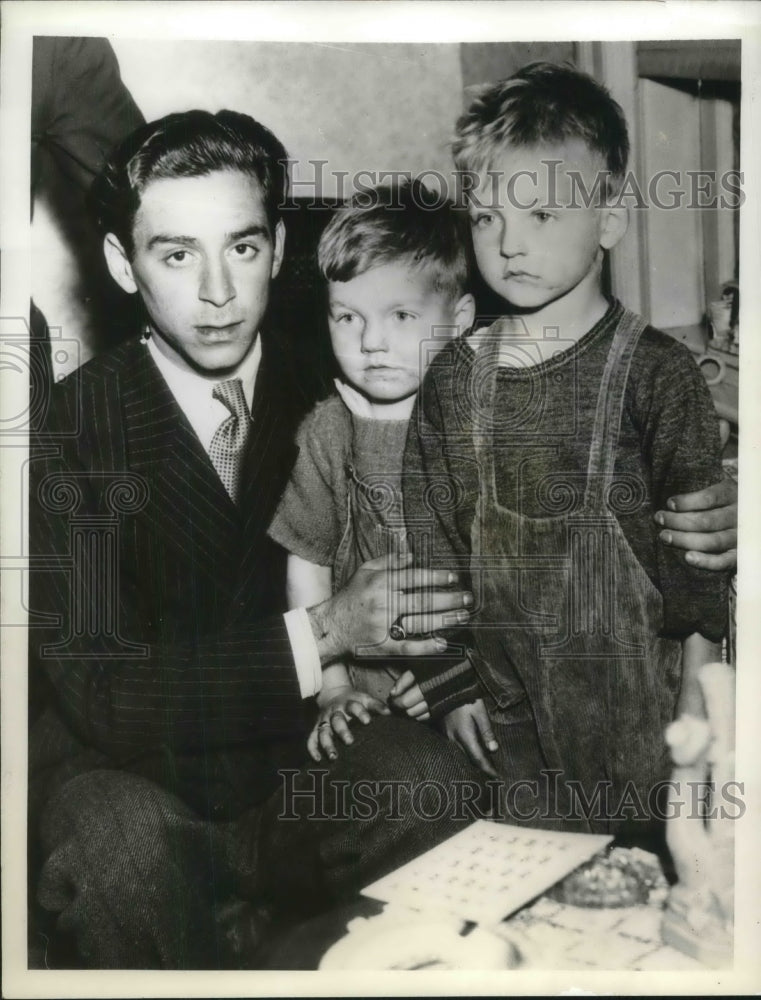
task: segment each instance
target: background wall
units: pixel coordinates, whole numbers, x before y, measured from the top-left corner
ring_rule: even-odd
[[[381,44],[377,45],[208,42],[138,42],[121,39],[112,43],[120,64],[124,81],[148,120],[172,111],[197,107],[212,111],[225,107],[248,113],[273,129],[294,159],[294,180],[310,180],[315,172],[308,164],[309,159],[327,160],[326,172],[399,169],[417,173],[429,168],[448,170],[447,141],[461,104],[462,84],[458,45]],[[327,177],[317,194],[336,196],[335,178]]]

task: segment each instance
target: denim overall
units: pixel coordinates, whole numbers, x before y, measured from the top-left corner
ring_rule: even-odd
[[[673,718],[681,673],[681,644],[658,636],[662,621],[662,598],[631,549],[611,508],[626,494],[626,483],[614,480],[614,466],[630,361],[646,323],[625,311],[613,338],[599,390],[587,471],[580,486],[578,473],[555,477],[568,495],[583,490],[583,502],[567,513],[535,518],[523,516],[498,504],[492,434],[478,433],[477,426],[495,427],[494,399],[499,355],[498,328],[480,347],[487,354],[474,439],[481,483],[472,532],[472,582],[479,612],[474,623],[475,642],[482,659],[477,665],[499,746],[494,765],[507,783],[534,780],[543,769],[559,774],[540,776],[536,794],[525,786],[518,790],[517,809],[529,824],[608,833],[620,826],[620,819],[645,818],[651,786],[669,776],[669,765],[662,731]],[[540,815],[528,816],[526,810],[538,805]],[[510,451],[508,460],[516,461],[517,448]]]
[[[334,593],[344,587],[363,562],[392,553],[407,552],[406,532],[403,521],[401,494],[401,455],[397,473],[379,468],[379,472],[360,476],[357,470],[360,466],[354,451],[354,423],[352,419],[352,443],[345,469],[347,485],[347,514],[345,528],[335,556],[333,569]],[[373,658],[372,651],[368,649],[366,665],[351,661],[347,666],[354,687],[385,701],[396,679],[405,669],[403,661]]]

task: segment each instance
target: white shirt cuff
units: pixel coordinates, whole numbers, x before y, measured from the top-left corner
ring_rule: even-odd
[[[314,637],[306,608],[295,608],[283,614],[292,650],[302,698],[307,698],[315,695],[320,691],[322,684],[322,670],[316,641]]]

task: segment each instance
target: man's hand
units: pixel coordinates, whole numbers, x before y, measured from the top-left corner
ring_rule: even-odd
[[[700,491],[670,498],[667,505],[669,510],[656,512],[655,520],[662,529],[658,536],[664,543],[687,551],[684,559],[691,565],[715,571],[723,571],[735,569],[737,560],[737,484],[729,477]]]
[[[323,665],[341,656],[428,656],[443,652],[447,648],[444,640],[430,634],[441,628],[466,623],[471,615],[467,609],[473,604],[473,595],[456,587],[458,574],[444,570],[418,569],[411,565],[410,554],[385,556],[363,563],[343,590],[307,611]],[[394,623],[404,630],[404,638],[392,639],[389,630]]]
[[[338,757],[333,736],[338,736],[347,747],[355,741],[350,731],[349,720],[354,717],[367,726],[371,721],[371,713],[386,715],[391,714],[388,708],[381,700],[348,686],[331,692],[328,698],[322,706],[314,726],[308,738],[307,747],[310,756],[316,761],[322,761],[321,750],[332,760]]]
[[[447,738],[460,745],[474,764],[493,777],[498,777],[497,772],[484,751],[494,753],[499,747],[493,733],[485,706],[481,698],[476,701],[454,709],[443,718],[443,728]]]
[[[390,700],[392,705],[399,710],[404,712],[410,717],[422,722],[430,720],[430,714],[426,700],[412,672],[408,670],[403,673],[396,681],[390,692]]]

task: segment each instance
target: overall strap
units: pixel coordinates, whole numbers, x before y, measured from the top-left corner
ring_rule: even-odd
[[[586,509],[599,510],[606,506],[605,501],[612,480],[617,450],[627,380],[633,355],[640,337],[647,325],[646,321],[629,310],[624,310],[615,332],[602,377],[598,397],[588,465],[585,503]]]
[[[478,345],[474,347],[474,357],[471,383],[468,387],[471,408],[472,431],[475,454],[490,497],[496,499],[495,465],[493,451],[492,433],[494,429],[494,405],[499,367],[500,351],[502,340],[502,320],[498,319],[490,327],[478,331],[475,335],[478,339]]]

